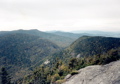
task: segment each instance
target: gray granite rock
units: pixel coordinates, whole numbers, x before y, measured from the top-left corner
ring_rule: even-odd
[[[71,74],[68,74],[64,79],[66,80],[70,78],[71,76]]]
[[[79,74],[75,75],[72,77],[71,77],[64,83],[62,84],[120,84],[120,61],[115,61],[117,62],[113,62],[109,64],[101,66],[99,65],[89,66],[85,68],[79,70]]]

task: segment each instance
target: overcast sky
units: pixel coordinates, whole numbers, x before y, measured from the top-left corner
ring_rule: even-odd
[[[57,30],[65,31],[84,30],[93,30],[112,31],[120,31],[120,0],[0,0],[0,31],[7,30],[27,29],[38,29],[42,31]]]

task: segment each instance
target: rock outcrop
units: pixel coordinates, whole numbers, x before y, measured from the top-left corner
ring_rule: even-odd
[[[117,62],[113,62],[106,65],[99,65],[89,66],[85,68],[79,70],[79,74],[73,76],[68,79],[67,80],[65,83],[62,84],[120,84],[120,61],[115,61]]]

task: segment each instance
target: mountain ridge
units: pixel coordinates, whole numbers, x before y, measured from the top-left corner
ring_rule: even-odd
[[[110,50],[111,49],[115,49],[119,47],[120,47],[120,38],[107,37],[95,36],[85,36],[81,37],[72,43],[69,47],[65,49],[61,52],[60,56],[63,56],[63,60],[64,58],[73,57],[77,57],[77,55],[80,55],[80,57],[91,56],[99,54],[103,54]],[[59,55],[58,56],[59,58]]]
[[[70,38],[63,36],[56,35],[51,33],[43,32],[36,29],[29,30],[25,30],[19,29],[21,30],[9,31],[2,31],[0,32],[0,36],[3,36],[9,34],[16,33],[20,33],[33,35],[38,36],[42,38],[47,39],[52,42],[57,44],[58,45],[62,47],[66,47],[70,45],[72,42],[76,40],[77,39]]]

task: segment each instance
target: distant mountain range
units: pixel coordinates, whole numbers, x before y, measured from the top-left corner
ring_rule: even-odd
[[[55,31],[56,32],[52,31],[54,32],[48,32],[56,35],[67,37],[70,38],[77,39],[82,36],[92,36],[92,34],[86,33],[77,33],[67,32]]]
[[[61,47],[65,47],[69,46],[69,45],[80,37],[85,36],[98,36],[113,37],[120,37],[120,33],[118,32],[109,32],[95,31],[77,31],[69,32],[55,31],[51,31],[43,32],[36,29],[28,30],[24,30],[20,29],[22,30],[8,31],[2,31],[0,32],[0,36],[14,33],[18,33],[29,34],[41,37],[41,38],[48,39],[48,40],[54,42],[52,43],[56,43],[56,44]]]
[[[95,30],[97,31],[94,30],[92,31],[93,30],[89,31],[91,30],[87,31],[88,30],[84,31],[86,30],[82,31],[83,30],[79,31],[80,30],[76,31],[67,32],[59,31],[50,31],[47,33],[54,33],[52,34],[63,35],[61,36],[65,35],[66,37],[66,33],[68,37],[69,35],[73,36],[71,35],[79,37],[80,36],[85,36],[83,35],[88,36],[99,36],[112,37],[120,37],[120,32],[119,31],[117,32],[112,32],[100,31]]]
[[[49,33],[40,31],[36,29],[32,29],[34,30],[23,30],[9,31],[2,31],[0,32],[0,36],[11,34],[16,33],[28,34],[38,36],[42,38],[47,39],[52,42],[57,44],[57,45],[61,47],[65,47],[69,46],[72,42],[76,40],[75,38],[70,38],[63,36],[61,36]]]

